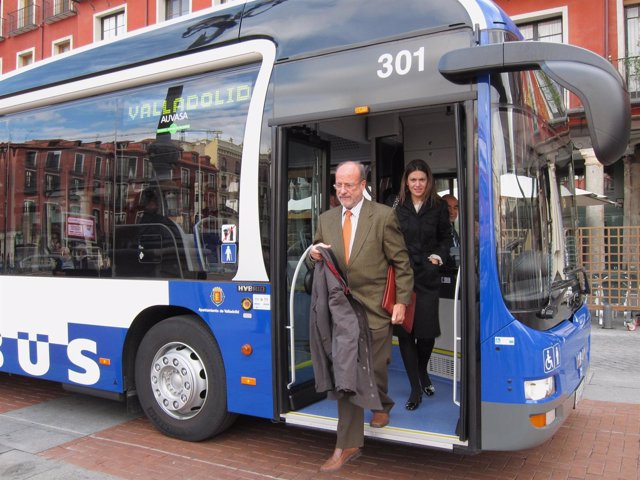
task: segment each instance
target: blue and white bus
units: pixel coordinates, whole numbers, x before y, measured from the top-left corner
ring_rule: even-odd
[[[602,164],[611,164],[623,154],[629,137],[629,99],[619,75],[606,60],[577,47],[523,41],[511,20],[489,0],[405,0],[402,5],[386,0],[262,0],[233,3],[177,19],[23,68],[0,79],[0,370],[63,383],[68,389],[139,403],[153,424],[165,434],[190,441],[208,439],[229,427],[237,415],[251,415],[302,427],[335,430],[337,421],[335,403],[316,394],[309,353],[308,326],[309,294],[305,291],[306,255],[320,213],[331,207],[331,187],[337,163],[353,159],[366,165],[369,196],[379,203],[397,189],[405,163],[417,157],[429,162],[441,190],[459,197],[460,264],[443,272],[440,321],[443,330],[428,368],[438,391],[413,412],[396,407],[386,428],[365,430],[367,437],[451,450],[469,451],[523,449],[552,437],[577,402],[589,364],[590,316],[584,301],[589,288],[577,262],[573,148],[562,99],[573,91],[583,102],[593,148]],[[400,403],[410,394],[401,361],[392,359],[389,392]]]

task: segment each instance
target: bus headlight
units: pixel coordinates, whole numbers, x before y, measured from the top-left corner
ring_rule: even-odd
[[[525,381],[524,384],[525,399],[535,401],[544,399],[554,394],[555,392],[555,387],[554,376],[542,379]]]

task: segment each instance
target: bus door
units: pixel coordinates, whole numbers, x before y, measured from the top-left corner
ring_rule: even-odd
[[[436,192],[442,197],[448,194],[455,197],[455,204],[462,203],[466,199],[464,178],[465,166],[465,155],[474,153],[465,146],[465,138],[469,137],[467,119],[473,112],[471,105],[453,104],[399,112],[394,112],[370,118],[368,131],[375,137],[377,201],[391,206],[401,187],[401,181],[406,164],[415,159],[424,159],[434,175]],[[436,433],[458,445],[466,441],[465,399],[462,391],[468,389],[467,373],[463,362],[468,353],[464,348],[467,335],[465,328],[466,319],[462,305],[462,286],[465,270],[461,262],[462,245],[466,242],[462,233],[463,219],[461,215],[452,220],[457,234],[457,242],[451,249],[441,268],[441,286],[438,311],[441,334],[437,339],[427,368],[438,394],[424,401],[424,405],[410,415],[414,423],[408,424],[413,431]],[[396,396],[400,402],[409,395],[405,371],[398,351],[394,350],[390,371],[390,378],[399,378],[401,387]],[[438,415],[419,416],[428,408],[439,411]],[[402,417],[396,412],[394,423],[399,427],[404,426]],[[420,441],[417,434],[415,440]]]
[[[287,169],[287,227],[286,236],[288,333],[289,379],[287,387],[289,399],[289,409],[296,410],[318,399],[315,389],[309,342],[309,321],[310,297],[309,285],[305,288],[305,278],[309,284],[310,265],[307,256],[315,233],[318,217],[328,206],[329,143],[318,138],[315,132],[305,127],[293,127],[284,130],[283,138]]]

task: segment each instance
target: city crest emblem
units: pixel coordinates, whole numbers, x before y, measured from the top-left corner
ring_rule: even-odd
[[[214,287],[211,292],[211,297],[210,295],[211,300],[215,306],[219,307],[224,301],[225,297],[224,292],[221,287]]]

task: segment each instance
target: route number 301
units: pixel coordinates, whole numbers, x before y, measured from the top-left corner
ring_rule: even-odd
[[[424,47],[422,47],[413,52],[406,50],[401,50],[394,55],[389,53],[382,54],[378,59],[378,64],[382,67],[377,70],[378,77],[384,79],[389,77],[394,73],[401,76],[408,74],[413,69],[417,69],[418,73],[424,71]]]

